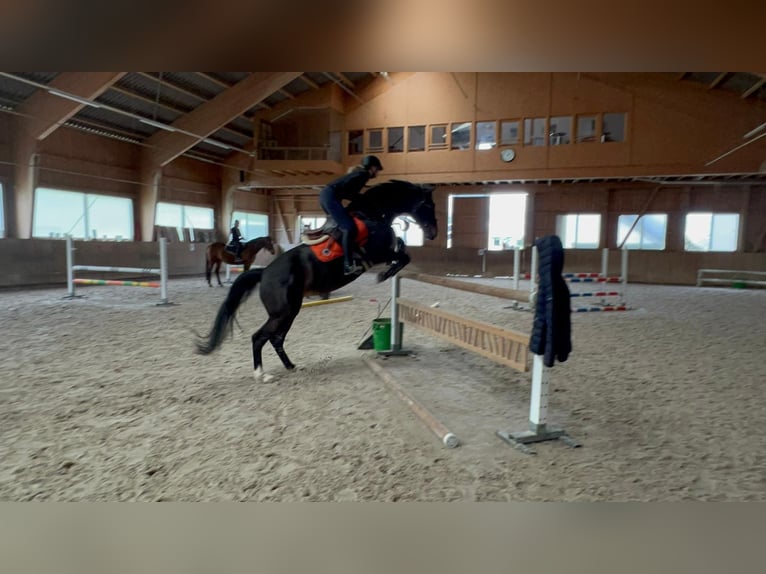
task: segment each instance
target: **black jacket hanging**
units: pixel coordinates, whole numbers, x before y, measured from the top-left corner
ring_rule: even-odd
[[[529,345],[530,350],[535,354],[544,356],[544,366],[553,367],[555,360],[565,362],[572,350],[571,337],[571,316],[570,293],[562,274],[564,259],[563,247],[559,236],[551,235],[537,240],[535,244],[538,250],[539,279],[533,327]]]

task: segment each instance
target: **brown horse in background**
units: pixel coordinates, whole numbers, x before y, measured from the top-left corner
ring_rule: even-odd
[[[273,255],[275,252],[275,247],[271,236],[264,236],[246,242],[243,246],[240,258],[238,260],[232,252],[226,250],[226,244],[220,242],[216,242],[208,245],[206,252],[206,278],[208,285],[212,287],[211,280],[211,272],[215,266],[216,277],[219,286],[223,287],[219,274],[221,263],[226,263],[230,265],[242,264],[245,271],[249,270],[257,254],[261,249],[265,249]]]

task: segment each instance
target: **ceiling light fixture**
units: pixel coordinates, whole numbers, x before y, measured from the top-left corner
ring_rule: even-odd
[[[232,148],[228,145],[208,138],[204,138],[203,142],[226,150],[231,150]]]
[[[766,122],[765,122],[760,125],[749,132],[743,136],[743,139],[747,139],[753,136],[759,132],[766,128]]]
[[[51,88],[46,90],[52,95],[78,103],[84,105],[100,109],[101,105],[95,102],[82,97],[64,92]]]
[[[139,118],[140,122],[156,128],[171,132],[177,132],[176,128],[169,125],[165,124],[149,119]]]

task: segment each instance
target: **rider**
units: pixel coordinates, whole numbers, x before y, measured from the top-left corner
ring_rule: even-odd
[[[358,200],[361,196],[361,191],[369,179],[375,178],[378,172],[383,170],[380,160],[375,155],[366,155],[360,165],[354,167],[345,175],[329,183],[320,193],[320,204],[323,210],[337,223],[342,235],[342,246],[344,257],[344,275],[351,275],[361,270],[352,262],[351,251],[356,235],[356,226],[353,219],[347,212],[341,200]]]
[[[243,239],[242,234],[239,228],[240,223],[239,220],[235,220],[233,226],[230,231],[231,237],[230,241],[229,246],[234,248],[236,258],[240,258],[243,246]]]

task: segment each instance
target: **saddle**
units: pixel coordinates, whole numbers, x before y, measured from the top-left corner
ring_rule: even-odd
[[[328,262],[343,256],[341,241],[341,231],[333,220],[328,219],[326,223],[321,227],[315,230],[307,230],[302,232],[301,239],[303,243],[309,246],[319,260],[323,262]],[[369,232],[363,221],[357,217],[353,217],[357,228],[357,234],[354,243],[357,251],[363,255]]]
[[[322,226],[315,229],[309,229],[302,231],[301,238],[302,243],[309,245],[316,245],[325,241],[331,238],[340,241],[341,237],[340,230],[334,220],[329,217]]]
[[[224,247],[224,251],[227,252],[235,258],[235,264],[239,264],[242,263],[241,257],[239,256],[238,251],[239,251],[236,245],[230,244],[226,244]]]

